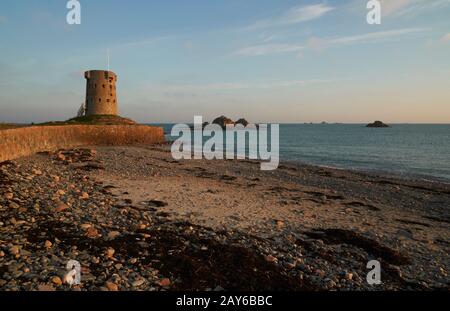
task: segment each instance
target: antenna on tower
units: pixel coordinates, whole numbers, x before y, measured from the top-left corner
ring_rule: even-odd
[[[107,68],[109,72],[110,70],[110,52],[108,47],[107,52]]]

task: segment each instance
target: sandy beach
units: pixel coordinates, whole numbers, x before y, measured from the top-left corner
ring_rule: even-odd
[[[0,164],[0,290],[296,290],[410,290],[449,289],[450,203],[450,185],[289,163],[282,163],[277,171],[262,172],[257,161],[208,161],[204,160],[176,161],[172,159],[168,145],[126,147],[90,147],[39,154]],[[82,269],[82,284],[70,287],[63,283],[66,262],[71,259],[80,261]],[[373,259],[379,260],[382,267],[382,285],[367,284],[367,262]]]

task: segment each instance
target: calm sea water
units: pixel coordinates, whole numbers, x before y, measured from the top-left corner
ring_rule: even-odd
[[[394,125],[389,128],[367,128],[363,125],[353,124],[281,124],[280,129],[280,161],[290,161],[338,168],[396,174],[406,177],[413,177],[450,182],[450,125]],[[164,123],[165,132],[169,134],[172,125]]]

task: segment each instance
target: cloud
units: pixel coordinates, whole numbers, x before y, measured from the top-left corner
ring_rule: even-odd
[[[412,4],[413,0],[380,0],[382,9],[382,15],[387,16],[399,11],[400,10]]]
[[[270,54],[275,54],[291,52],[298,52],[304,49],[304,46],[300,45],[288,44],[260,44],[262,45],[257,45],[241,49],[235,52],[234,55],[249,56],[258,56]]]
[[[406,17],[410,18],[418,15],[432,12],[450,6],[450,0],[379,0],[381,4],[382,14],[384,18],[402,17]],[[363,14],[363,12],[367,12],[366,6],[367,0],[354,0],[346,6],[344,6],[346,9],[354,14]]]
[[[380,0],[382,5],[382,14],[385,16],[398,16],[411,17],[425,12],[444,8],[450,5],[450,0]]]
[[[273,41],[277,36],[273,34],[269,33],[265,31],[264,30],[258,37],[261,41],[265,43]]]
[[[368,33],[364,34],[351,36],[346,36],[331,38],[318,38],[314,37],[309,40],[306,45],[298,44],[264,44],[247,47],[234,52],[233,55],[248,56],[260,56],[264,55],[297,52],[301,51],[307,48],[314,50],[321,50],[328,47],[336,45],[363,43],[372,43],[381,41],[410,34],[419,33],[426,30],[422,28],[405,28],[401,29]]]
[[[284,26],[297,24],[305,22],[319,18],[329,12],[335,9],[334,8],[325,4],[313,4],[315,5],[301,6],[293,7],[286,12],[281,16],[276,17],[268,19],[258,21],[246,28],[249,30],[253,30],[273,27]]]
[[[376,42],[390,38],[394,37],[403,36],[409,34],[422,32],[426,29],[420,28],[406,28],[394,30],[384,31],[368,33],[360,35],[340,37],[328,40],[330,44],[344,44],[355,43],[372,42]]]
[[[445,35],[441,38],[441,42],[446,43],[450,43],[450,33],[449,33]]]

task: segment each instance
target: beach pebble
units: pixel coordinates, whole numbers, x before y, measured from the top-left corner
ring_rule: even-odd
[[[285,223],[283,221],[279,220],[277,221],[276,222],[276,226],[278,230],[282,230],[285,226]]]
[[[92,225],[87,223],[83,224],[80,226],[80,227],[85,230],[86,230],[92,227]]]
[[[292,269],[296,267],[296,262],[287,262],[283,265],[288,269]]]
[[[326,285],[328,288],[332,288],[336,286],[336,281],[335,283],[332,279],[328,278],[325,278],[324,281]]]
[[[273,263],[279,262],[277,261],[279,260],[275,257],[271,255],[268,255],[265,257],[266,261]]]
[[[113,257],[113,256],[115,252],[116,251],[112,248],[110,246],[105,252],[106,257],[109,258]]]
[[[89,227],[86,231],[86,236],[90,238],[95,238],[100,236],[100,235],[97,229],[93,227]]]
[[[62,212],[66,210],[67,209],[69,209],[69,206],[68,205],[64,203],[60,203],[60,205],[59,203],[55,209],[56,212]]]
[[[41,175],[42,175],[42,171],[38,169],[33,169],[32,172],[33,174],[38,176]]]
[[[120,232],[116,231],[110,231],[107,235],[107,239],[109,240],[113,240],[119,236],[120,236]]]
[[[62,281],[60,277],[56,276],[54,276],[51,280],[53,284],[56,284],[54,285],[58,286],[62,285]]]
[[[9,249],[10,254],[15,255],[19,254],[20,252],[20,247],[18,246],[11,246]]]
[[[118,285],[112,282],[108,281],[105,284],[106,288],[110,291],[117,291],[119,290]]]
[[[163,278],[165,279],[161,279],[160,282],[159,280],[157,284],[162,287],[167,287],[171,285],[171,283],[170,279],[166,278]]]
[[[19,209],[20,207],[20,205],[14,202],[9,202],[9,207],[13,209]]]
[[[136,279],[135,281],[133,281],[131,285],[134,287],[138,287],[144,284],[145,282],[146,281],[142,278],[140,278]]]
[[[43,292],[55,291],[55,288],[50,284],[39,284],[37,287],[37,291],[45,291]]]
[[[137,259],[135,258],[131,258],[129,261],[130,264],[135,264],[137,261]]]
[[[57,160],[61,161],[65,161],[66,159],[65,155],[61,153],[58,153],[56,157],[57,159]]]

